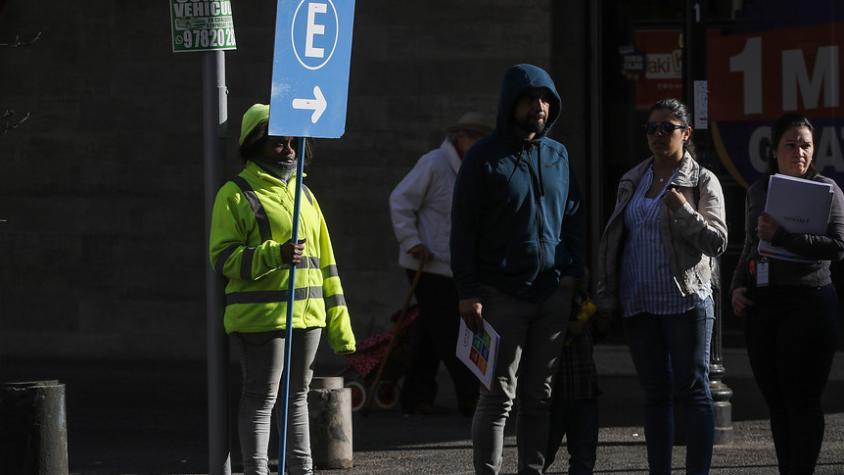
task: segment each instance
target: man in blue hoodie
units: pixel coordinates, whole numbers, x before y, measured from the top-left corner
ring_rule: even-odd
[[[560,282],[582,278],[584,271],[583,211],[565,147],[546,135],[560,114],[561,100],[547,71],[533,65],[519,64],[508,69],[503,80],[496,129],[491,135],[477,143],[466,155],[456,181],[452,207],[451,264],[458,290],[460,314],[468,327],[477,333],[487,321],[501,336],[491,389],[482,387],[472,426],[475,471],[479,474],[497,474],[501,467],[504,427],[515,397],[518,377],[519,412],[517,422],[518,468],[519,474],[542,474],[548,433],[549,408],[552,383],[571,307],[572,289]]]

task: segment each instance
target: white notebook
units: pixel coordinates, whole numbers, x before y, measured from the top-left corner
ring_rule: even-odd
[[[789,233],[810,234],[826,234],[829,218],[833,194],[833,189],[831,184],[787,176],[780,174],[773,174],[769,180],[765,211],[782,227]],[[758,249],[760,255],[778,259],[802,262],[813,262],[813,259],[807,259],[799,255],[760,239]]]

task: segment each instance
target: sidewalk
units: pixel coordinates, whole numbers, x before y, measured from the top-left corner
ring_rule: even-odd
[[[394,413],[374,412],[369,418],[355,417],[355,469],[319,472],[329,474],[363,475],[372,473],[409,474],[472,474],[470,424],[457,416],[447,417],[402,417]],[[595,354],[603,394],[600,399],[601,423],[598,457],[595,473],[632,474],[647,474],[647,462],[641,418],[643,399],[626,346],[597,346]],[[725,380],[734,392],[732,401],[734,442],[727,446],[717,446],[714,451],[712,474],[777,474],[776,459],[769,429],[765,404],[753,381],[745,349],[728,349],[722,354],[727,373]],[[825,441],[815,474],[844,475],[844,353],[837,353],[823,405],[827,413]],[[516,450],[512,422],[507,427],[503,473],[516,473]],[[548,473],[567,473],[567,455],[563,447]],[[674,450],[674,467],[682,473],[685,452],[682,446]],[[446,374],[440,373],[439,388],[450,388]],[[452,407],[455,401],[442,395],[438,403]]]
[[[67,421],[71,472],[79,475],[207,473],[207,412],[204,363],[134,362],[121,363],[36,361],[11,361],[0,359],[0,380],[57,379],[66,384]],[[470,420],[456,415],[434,417],[402,416],[398,410],[386,411],[374,409],[368,417],[354,416],[355,468],[348,470],[318,471],[322,474],[351,475],[376,474],[471,474]],[[646,457],[641,425],[642,395],[625,347],[600,346],[595,350],[603,393],[600,400],[601,428],[597,473],[627,474],[646,473]],[[734,445],[715,448],[713,474],[776,474],[774,451],[767,426],[765,405],[749,373],[743,350],[726,350],[724,356],[727,383],[733,391]],[[844,475],[844,353],[839,353],[824,398],[827,434],[817,474]],[[515,440],[508,424],[503,473],[515,473]],[[446,375],[441,372],[438,404],[454,408],[454,395]],[[233,412],[239,383],[237,367],[231,366],[231,406]],[[566,457],[563,448],[550,473],[562,473]],[[675,468],[683,466],[683,448],[675,449]],[[235,474],[240,467],[237,447],[232,448]],[[317,368],[317,374],[333,374],[324,368]]]
[[[447,417],[403,417],[378,413],[367,420],[355,419],[355,424],[378,428],[382,435],[375,447],[357,448],[355,455],[355,466],[352,470],[319,471],[319,474],[347,475],[382,474],[472,474],[471,457],[471,446],[468,435],[469,425]],[[717,446],[714,451],[711,474],[777,474],[776,460],[766,421],[744,421],[734,424],[735,442],[729,446]],[[595,474],[647,474],[646,452],[641,426],[605,427],[600,430],[598,457]],[[827,428],[825,441],[816,475],[844,475],[844,414],[827,415]],[[516,473],[515,436],[508,436],[505,441],[504,465],[502,473]],[[558,474],[567,473],[565,448],[561,448],[556,461],[547,473]],[[678,446],[674,453],[674,467],[682,473],[684,448]],[[366,438],[368,444],[374,442],[356,427],[356,444],[360,444],[359,439]],[[442,440],[417,440],[428,435]]]

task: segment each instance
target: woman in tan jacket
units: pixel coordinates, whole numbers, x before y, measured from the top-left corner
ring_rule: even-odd
[[[604,231],[599,250],[596,290],[596,303],[604,316],[619,309],[623,316],[625,333],[640,381],[646,393],[645,430],[650,474],[670,474],[674,434],[673,403],[678,401],[684,408],[687,446],[686,473],[705,474],[709,471],[714,433],[713,410],[708,378],[709,345],[714,317],[711,283],[711,258],[724,252],[727,242],[723,193],[717,177],[694,161],[690,138],[692,131],[686,106],[676,99],[665,99],[652,106],[645,128],[648,145],[653,155],[630,170],[620,180],[615,208]]]

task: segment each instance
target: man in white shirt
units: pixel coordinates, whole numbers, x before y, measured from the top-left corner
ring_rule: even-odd
[[[411,283],[420,263],[424,263],[415,293],[420,312],[414,356],[402,387],[401,402],[405,414],[443,414],[445,410],[434,405],[437,390],[436,375],[441,360],[446,366],[455,386],[459,413],[471,417],[477,399],[478,381],[456,357],[455,352],[459,324],[458,297],[451,273],[449,243],[451,207],[454,183],[464,155],[475,142],[492,131],[490,120],[478,112],[470,112],[463,115],[456,124],[447,129],[447,136],[440,147],[424,154],[391,193],[389,202],[394,232],[400,245],[399,264],[405,268]]]

